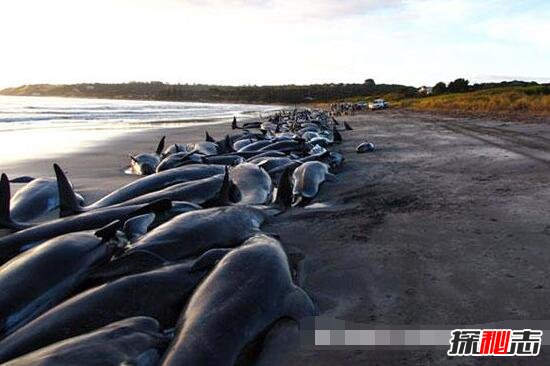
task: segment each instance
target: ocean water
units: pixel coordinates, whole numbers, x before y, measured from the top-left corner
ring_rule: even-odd
[[[235,116],[240,119],[254,117],[280,108],[276,106],[258,105],[147,101],[93,99],[46,97],[22,97],[0,96],[0,165],[11,164],[20,161],[66,154],[124,134],[134,133],[144,129],[170,127],[223,122]]]
[[[113,128],[141,127],[155,122],[212,120],[229,118],[234,116],[243,117],[277,109],[277,106],[260,105],[177,102],[89,99],[48,97],[22,97],[0,96],[0,130],[20,128],[33,128],[64,127],[90,125]]]

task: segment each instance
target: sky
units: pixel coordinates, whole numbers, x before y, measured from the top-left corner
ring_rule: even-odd
[[[203,83],[233,85],[257,85],[359,82],[371,77],[378,83],[395,83],[419,86],[464,77],[474,82],[521,79],[550,82],[550,1],[544,0],[311,0],[0,0],[0,88],[25,84],[49,83],[159,81],[174,83]]]

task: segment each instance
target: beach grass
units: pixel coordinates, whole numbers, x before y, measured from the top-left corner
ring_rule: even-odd
[[[423,111],[467,112],[496,113],[500,114],[505,113],[523,113],[548,116],[550,115],[550,86],[544,85],[538,86],[497,88],[464,93],[458,93],[446,94],[416,98],[392,100],[391,106]]]

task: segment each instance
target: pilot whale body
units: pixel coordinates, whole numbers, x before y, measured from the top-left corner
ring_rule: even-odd
[[[141,316],[126,319],[113,323],[89,333],[67,339],[43,348],[8,362],[3,366],[72,366],[76,365],[83,366],[114,366],[127,365],[150,366],[156,365],[161,354],[170,339],[161,332],[159,323],[153,318]]]
[[[260,234],[249,239],[240,247],[227,254],[195,291],[179,320],[175,338],[167,351],[161,364],[165,366],[187,365],[191,366],[226,365],[233,365],[242,349],[277,320],[284,317],[289,317],[297,321],[316,314],[315,306],[309,297],[303,290],[292,283],[287,257],[280,244],[275,238]]]

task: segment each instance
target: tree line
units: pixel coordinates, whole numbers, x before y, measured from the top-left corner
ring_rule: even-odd
[[[439,95],[447,93],[459,93],[482,90],[497,88],[513,87],[517,87],[538,86],[539,84],[533,81],[529,82],[521,81],[505,81],[497,83],[482,83],[470,84],[469,80],[463,78],[459,78],[446,84],[443,82],[439,82],[435,84],[432,90],[432,95]]]
[[[416,93],[416,88],[409,86],[390,84],[377,84],[371,79],[367,79],[364,83],[297,85],[256,86],[231,86],[196,84],[170,84],[159,82],[134,82],[119,84],[105,84],[41,85],[32,85],[6,89],[0,93],[11,95],[40,95],[102,98],[125,99],[135,99],[177,101],[208,102],[230,102],[279,104],[297,104],[311,102],[329,102],[361,97],[380,96],[390,93],[399,97],[413,97]]]

